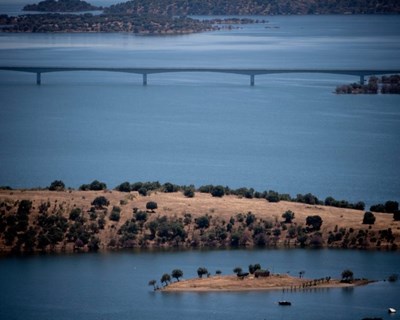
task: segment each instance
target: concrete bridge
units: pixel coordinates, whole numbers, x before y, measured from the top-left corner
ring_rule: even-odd
[[[0,66],[0,70],[34,73],[36,74],[36,84],[41,85],[41,77],[42,73],[59,72],[84,71],[111,72],[117,72],[137,74],[141,74],[143,85],[148,85],[148,74],[171,73],[183,72],[224,73],[246,75],[250,77],[250,85],[255,86],[255,76],[271,74],[296,73],[308,73],[331,74],[350,75],[359,77],[360,84],[364,84],[366,76],[390,74],[400,74],[400,69],[313,69],[309,68],[301,69],[268,68],[264,69],[236,68],[153,68],[107,67],[44,67],[10,66]]]

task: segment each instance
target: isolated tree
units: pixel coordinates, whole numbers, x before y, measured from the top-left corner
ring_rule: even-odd
[[[150,212],[154,212],[154,210],[158,208],[158,207],[157,203],[153,201],[150,201],[146,203],[146,209],[152,211]]]
[[[374,224],[376,219],[374,214],[372,212],[368,211],[366,212],[365,213],[363,219],[363,224],[367,224],[371,225]]]
[[[182,270],[178,269],[174,269],[171,274],[173,278],[177,279],[178,283],[179,282],[179,278],[182,277],[183,277],[183,273]]]
[[[156,290],[156,282],[157,284],[156,280],[152,279],[154,280],[150,280],[148,284],[149,286],[153,286],[153,289]]]
[[[285,220],[285,223],[292,223],[292,219],[293,220],[295,216],[294,212],[290,211],[292,210],[287,210],[286,212],[282,214],[282,218],[286,219]]]
[[[197,269],[197,273],[200,279],[201,278],[203,277],[201,276],[208,274],[208,270],[204,267],[200,267]]]
[[[349,269],[347,269],[342,272],[342,281],[345,282],[351,282],[353,279],[353,272]]]
[[[168,285],[168,284],[171,280],[171,276],[169,274],[165,273],[166,274],[163,274],[160,281],[162,282],[160,283],[165,283],[165,286]]]
[[[314,231],[319,230],[323,222],[321,217],[317,215],[313,215],[315,216],[307,216],[306,221],[306,225],[308,226],[312,226],[312,227]]]

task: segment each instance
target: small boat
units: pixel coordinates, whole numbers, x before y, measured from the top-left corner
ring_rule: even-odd
[[[397,310],[393,308],[388,308],[388,313],[393,314],[391,313],[396,313]]]
[[[282,306],[291,306],[291,302],[289,301],[279,301],[278,304]]]

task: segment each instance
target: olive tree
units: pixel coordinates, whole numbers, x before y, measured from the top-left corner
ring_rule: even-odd
[[[374,214],[372,212],[368,211],[366,212],[365,213],[363,219],[363,224],[367,224],[371,225],[374,224],[376,219]]]
[[[174,269],[171,274],[173,278],[177,279],[178,283],[179,282],[179,278],[183,277],[183,273],[182,270],[178,269]]]
[[[308,226],[312,226],[313,230],[315,231],[320,230],[321,226],[323,222],[322,218],[318,215],[313,215],[315,216],[307,216],[306,221],[306,225]]]
[[[50,184],[49,189],[51,191],[64,191],[65,189],[65,185],[63,181],[59,180],[56,180],[54,181]]]
[[[242,268],[240,267],[235,267],[233,270],[234,273],[237,274],[241,274],[242,272]]]
[[[342,275],[342,281],[345,282],[351,282],[353,279],[353,272],[349,269],[347,269],[343,271],[341,275]]]
[[[108,199],[103,196],[99,196],[94,199],[91,204],[97,208],[101,209],[105,206],[108,206],[109,204],[109,203]]]
[[[150,212],[154,212],[154,210],[158,208],[158,207],[157,203],[153,201],[150,201],[146,203],[146,209],[152,211]]]
[[[203,267],[199,267],[197,270],[197,275],[198,273],[199,278],[202,278],[203,275],[207,275],[208,273],[208,272],[207,268]]]
[[[168,284],[171,280],[171,276],[169,274],[165,273],[166,274],[163,274],[160,281],[162,282],[160,283],[165,283],[165,286],[168,285]]]
[[[154,280],[150,280],[148,284],[149,286],[153,286],[153,289],[156,290],[156,282],[157,284],[156,280],[152,279]]]

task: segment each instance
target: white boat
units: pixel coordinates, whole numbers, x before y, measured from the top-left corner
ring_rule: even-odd
[[[397,310],[393,308],[388,308],[388,313],[396,313]]]

